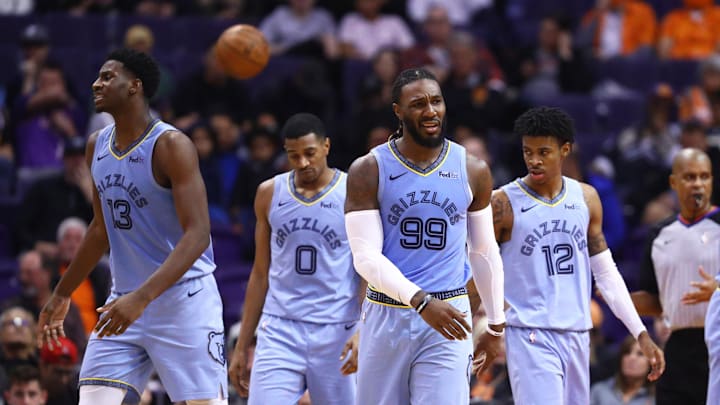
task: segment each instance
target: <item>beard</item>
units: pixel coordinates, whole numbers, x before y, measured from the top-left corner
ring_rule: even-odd
[[[429,148],[435,148],[443,144],[444,140],[445,120],[441,121],[440,130],[440,134],[436,136],[432,136],[424,137],[420,134],[420,130],[418,126],[413,123],[410,123],[404,120],[403,121],[403,126],[407,131],[414,142],[415,142],[421,146]]]

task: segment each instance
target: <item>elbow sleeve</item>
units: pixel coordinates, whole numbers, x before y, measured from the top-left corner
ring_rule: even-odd
[[[499,249],[495,238],[492,214],[492,209],[489,204],[485,209],[468,213],[468,242],[469,258],[475,284],[484,306],[489,324],[497,325],[505,322],[504,305],[504,271]]]
[[[382,222],[378,210],[351,211],[345,215],[345,223],[348,240],[353,256],[353,263],[356,271],[374,288],[388,296],[409,305],[412,297],[421,289],[405,277],[399,269],[386,257],[382,254],[383,236]]]

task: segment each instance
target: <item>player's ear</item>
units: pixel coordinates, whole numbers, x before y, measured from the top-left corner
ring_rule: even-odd
[[[329,137],[325,137],[324,140],[323,145],[326,150],[327,151],[329,152],[331,144],[330,138]]]
[[[565,158],[571,153],[572,149],[572,144],[569,142],[565,142],[561,147],[561,155],[564,159]]]
[[[133,95],[139,92],[142,87],[142,82],[141,80],[136,78],[132,80],[129,88],[129,92],[132,96]]]
[[[398,119],[402,120],[401,115],[400,117],[399,106],[397,103],[393,102],[392,107],[393,107],[393,111],[395,115]]]

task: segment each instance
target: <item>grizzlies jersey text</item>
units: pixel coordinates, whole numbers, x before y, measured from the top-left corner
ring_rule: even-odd
[[[591,329],[589,310],[591,287],[591,274],[586,236],[589,223],[589,211],[584,199],[581,185],[577,181],[563,177],[563,188],[559,195],[551,201],[538,196],[520,179],[501,187],[509,199],[513,212],[513,223],[511,239],[500,246],[505,270],[505,297],[510,306],[507,312],[507,323],[512,326],[582,331]]]
[[[153,152],[157,140],[162,134],[175,128],[159,120],[154,120],[139,139],[123,152],[117,150],[114,145],[115,135],[115,126],[111,125],[101,130],[97,138],[91,166],[91,172],[100,202],[110,246],[110,265],[113,281],[113,291],[120,293],[126,293],[137,289],[166,259],[182,237],[183,231],[177,216],[171,190],[160,186],[154,178],[152,167]],[[211,244],[178,282],[210,273],[215,269]]]
[[[378,198],[384,233],[383,254],[396,265],[407,278],[426,291],[436,292],[453,290],[465,286],[471,275],[466,251],[467,221],[467,210],[472,200],[471,190],[467,179],[466,150],[461,146],[446,139],[442,150],[436,161],[424,170],[412,164],[398,152],[394,139],[371,150],[377,162],[379,171]]]
[[[344,203],[346,195],[346,174],[335,169],[335,176],[327,187],[310,200],[295,191],[293,171],[277,175],[274,179],[274,190],[269,212],[271,260],[269,271],[269,285],[263,312],[283,318],[316,323],[334,323],[356,321],[359,316],[359,277],[355,272],[345,230],[344,219]]]

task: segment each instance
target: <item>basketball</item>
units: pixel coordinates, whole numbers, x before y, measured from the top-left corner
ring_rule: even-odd
[[[229,75],[239,79],[246,79],[254,77],[262,71],[268,63],[269,57],[269,45],[262,32],[253,26],[244,24],[237,24],[226,29],[220,36],[217,41],[215,48],[215,53],[222,68]]]

